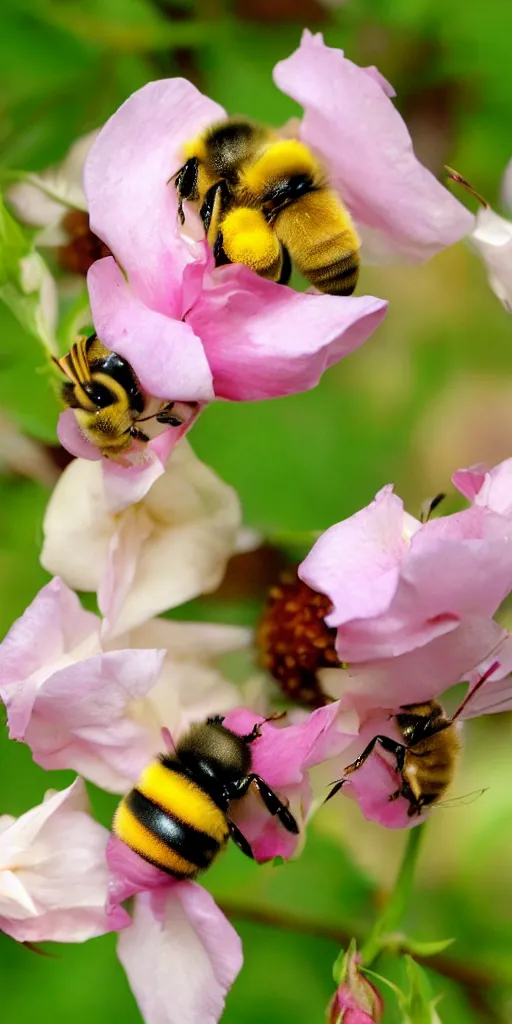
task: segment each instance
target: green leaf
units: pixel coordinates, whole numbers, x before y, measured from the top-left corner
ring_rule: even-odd
[[[402,1024],[442,1024],[435,1008],[437,1000],[432,998],[432,992],[430,983],[424,970],[411,958],[407,956],[407,975],[409,983],[409,990],[406,994],[397,990],[397,998],[401,1009],[404,1014]]]
[[[9,211],[0,196],[0,297],[11,310],[19,321],[26,329],[43,343],[44,347],[52,353],[56,353],[54,329],[57,310],[57,297],[56,286],[44,260],[35,250],[33,244],[33,233],[19,224]]]
[[[414,956],[425,957],[433,956],[443,952],[451,945],[455,942],[455,938],[435,941],[426,941],[416,940],[405,937],[403,942],[402,949],[406,950]]]

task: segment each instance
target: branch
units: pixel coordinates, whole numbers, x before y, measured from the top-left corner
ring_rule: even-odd
[[[347,946],[354,936],[353,932],[347,929],[295,915],[288,912],[275,909],[256,907],[227,900],[220,900],[219,905],[229,920],[248,920],[265,926],[310,936],[316,938],[329,939],[341,946]],[[413,954],[404,946],[404,952],[408,952],[415,961],[460,984],[469,990],[486,991],[501,984],[501,979],[487,970],[472,964],[441,954],[425,957]],[[355,935],[359,945],[363,936]]]

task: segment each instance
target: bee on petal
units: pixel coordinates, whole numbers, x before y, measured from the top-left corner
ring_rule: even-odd
[[[187,200],[197,203],[207,238],[218,265],[228,262],[245,264],[261,276],[285,284],[289,280],[292,262],[311,284],[324,293],[349,296],[354,290],[358,279],[360,242],[349,214],[336,192],[330,187],[323,167],[311,150],[299,140],[280,138],[276,132],[250,120],[232,118],[212,126],[185,147],[186,161],[174,178],[179,200],[179,217],[184,222],[183,202]]]
[[[231,802],[243,798],[252,785],[257,789],[269,813],[277,817],[287,831],[297,835],[299,830],[295,819],[287,807],[260,776],[251,771],[252,759],[250,746],[261,734],[259,724],[247,736],[239,736],[223,725],[223,718],[219,716],[193,726],[179,740],[174,751],[158,758],[147,766],[137,784],[121,801],[113,822],[113,833],[139,856],[175,877],[192,879],[209,866],[231,837],[243,853],[252,858],[253,854],[250,845],[230,816]]]
[[[87,440],[99,449],[102,455],[122,463],[127,452],[136,441],[146,444],[151,438],[138,424],[153,420],[162,425],[178,427],[184,421],[173,413],[173,402],[159,403],[158,411],[148,416],[142,416],[149,405],[134,371],[127,361],[104,346],[95,334],[87,338],[80,338],[65,356],[54,361],[68,379],[62,386],[61,395],[66,405],[74,410],[79,427]]]

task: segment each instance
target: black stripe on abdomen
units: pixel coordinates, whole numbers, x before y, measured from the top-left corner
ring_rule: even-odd
[[[164,810],[160,806],[149,799],[137,789],[133,789],[125,799],[126,806],[137,820],[144,828],[181,857],[200,869],[207,868],[215,856],[219,851],[220,845],[216,839],[186,823]]]

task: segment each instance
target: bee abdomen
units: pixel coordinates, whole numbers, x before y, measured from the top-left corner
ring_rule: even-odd
[[[352,294],[357,284],[359,273],[359,255],[357,250],[333,262],[329,262],[324,266],[315,267],[307,266],[307,276],[310,283],[321,291],[329,294],[344,295]]]
[[[188,823],[146,796],[135,787],[120,804],[115,817],[113,827],[115,834],[140,856],[165,871],[179,878],[191,878],[209,866],[223,845],[221,841]]]

